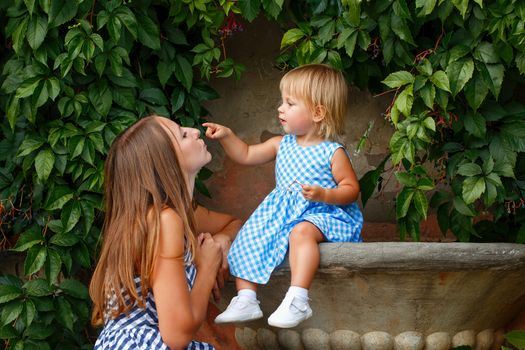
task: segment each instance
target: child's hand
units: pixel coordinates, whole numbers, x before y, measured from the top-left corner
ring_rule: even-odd
[[[319,186],[315,185],[307,185],[301,184],[302,189],[302,193],[305,199],[315,202],[324,202],[325,189]]]
[[[231,133],[231,130],[228,128],[219,124],[206,122],[206,123],[201,124],[207,128],[205,135],[209,138],[218,140],[227,136]]]

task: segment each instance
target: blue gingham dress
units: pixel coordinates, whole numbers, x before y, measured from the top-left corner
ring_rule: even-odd
[[[228,257],[231,275],[259,284],[266,284],[272,272],[284,259],[288,249],[290,232],[296,224],[305,221],[313,223],[323,234],[328,242],[361,242],[361,231],[363,223],[363,216],[356,202],[346,205],[335,205],[308,201],[303,197],[300,184],[317,185],[326,188],[338,187],[331,172],[331,160],[336,150],[343,146],[335,142],[326,141],[313,146],[304,147],[297,144],[296,135],[287,134],[282,138],[277,155],[275,169],[276,187],[257,208],[241,229],[232,245]]]
[[[154,297],[150,290],[146,299],[146,309],[135,306],[128,315],[122,314],[113,320],[106,316],[106,323],[95,344],[94,350],[170,350],[168,346],[162,341],[158,323],[158,319]],[[194,264],[187,264],[185,269],[189,290],[193,285],[197,271]],[[193,341],[185,348],[188,350],[214,350],[214,346],[201,342]],[[141,295],[140,276],[134,279],[138,295]],[[116,300],[109,301],[109,308],[115,305]]]

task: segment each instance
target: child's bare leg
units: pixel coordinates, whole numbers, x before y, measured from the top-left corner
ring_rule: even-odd
[[[325,240],[323,235],[319,229],[314,224],[305,221],[296,225],[291,232],[289,239],[290,244],[289,257],[291,272],[291,285],[304,288],[309,289],[319,265],[320,256],[319,249],[319,243]]]
[[[257,290],[257,284],[250,281],[239,278],[236,278],[235,281],[236,286],[236,290],[239,291],[243,289],[247,289],[255,291]]]
[[[323,241],[324,237],[321,232],[316,226],[309,222],[301,222],[294,227],[289,238],[290,245],[289,256],[291,271],[291,285],[279,307],[268,319],[268,323],[273,326],[283,328],[289,328],[293,327],[312,316],[312,311],[308,302],[308,291],[315,275],[319,264],[319,252],[318,243]]]

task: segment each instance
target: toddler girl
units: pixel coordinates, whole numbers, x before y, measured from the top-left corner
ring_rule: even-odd
[[[267,284],[273,270],[283,261],[288,250],[291,273],[291,285],[282,303],[268,319],[270,326],[285,328],[293,327],[312,316],[312,311],[308,302],[308,292],[319,263],[319,243],[324,241],[337,242],[359,242],[363,219],[360,209],[355,202],[359,193],[359,184],[347,154],[341,144],[336,142],[343,135],[347,96],[347,86],[342,73],[325,65],[313,64],[299,67],[288,72],[279,83],[283,102],[278,109],[278,117],[286,135],[274,137],[263,143],[249,146],[237,137],[229,128],[213,123],[204,123],[207,138],[219,140],[227,155],[240,164],[258,165],[275,159],[276,188],[268,195],[242,227],[229,252],[228,259],[231,274],[235,276],[238,295],[233,298],[227,309],[215,318],[216,323],[247,321],[262,318],[262,312],[256,297],[257,284]]]

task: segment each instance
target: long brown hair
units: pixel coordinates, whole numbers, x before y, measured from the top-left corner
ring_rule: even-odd
[[[195,247],[195,226],[192,206],[185,175],[181,168],[174,143],[174,139],[160,123],[157,116],[149,116],[138,121],[117,137],[110,148],[105,164],[104,194],[105,214],[102,237],[102,247],[99,260],[90,283],[90,295],[94,304],[92,323],[97,326],[103,323],[105,315],[109,312],[112,318],[131,309],[135,303],[143,308],[151,283],[151,279],[158,250],[161,211],[165,208],[171,208],[179,214],[184,224],[186,248],[193,255]],[[137,275],[141,278],[141,296],[137,293],[134,280]],[[111,294],[117,297],[117,304],[108,308],[108,298]]]

